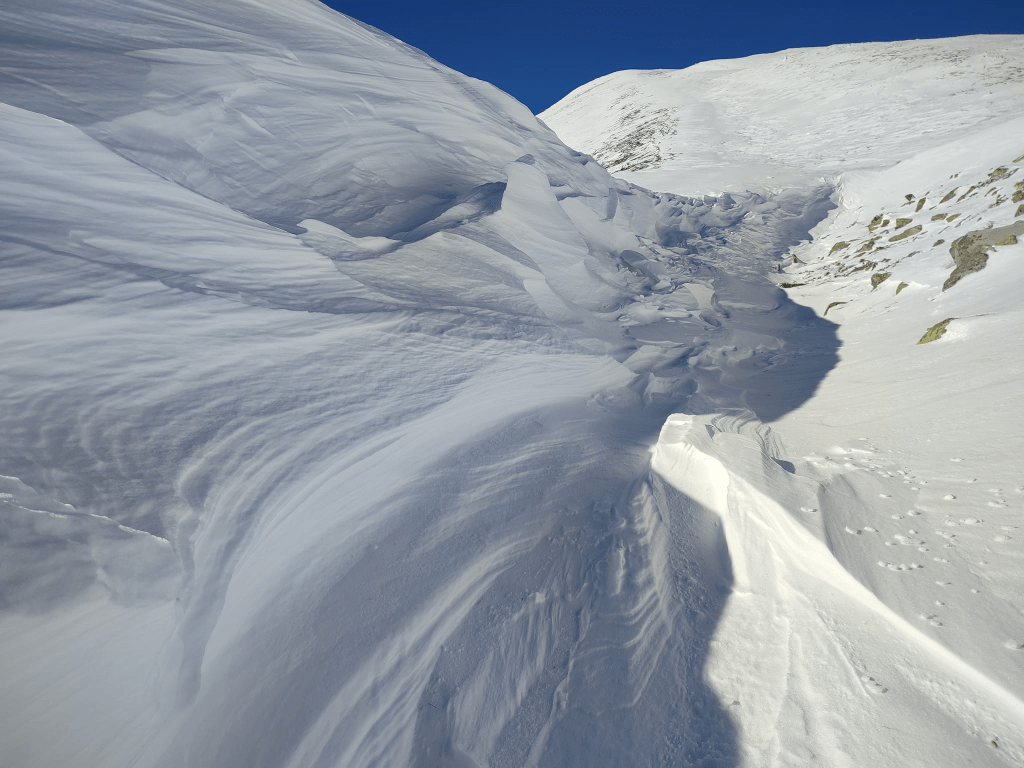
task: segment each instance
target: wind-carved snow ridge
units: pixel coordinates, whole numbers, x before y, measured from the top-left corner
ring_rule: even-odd
[[[911,746],[937,742],[936,729],[955,723],[958,754],[978,757],[977,732],[997,734],[1006,760],[1019,754],[1017,706],[980,665],[964,670],[886,613],[838,562],[850,563],[817,517],[797,518],[785,498],[837,500],[834,490],[795,474],[796,463],[767,427],[809,402],[838,363],[837,325],[788,299],[769,274],[836,207],[834,182],[818,180],[790,190],[687,197],[653,192],[612,177],[590,156],[568,148],[510,96],[450,70],[394,39],[309,1],[148,4],[58,0],[44,10],[0,9],[0,163],[2,379],[0,462],[0,754],[17,766],[492,766],[793,764],[816,754],[829,764],[884,764],[910,752],[858,743],[859,733],[893,719],[877,703],[901,673],[913,684]],[[895,632],[911,649],[898,659],[878,654],[867,631]],[[823,568],[839,602],[783,575]],[[852,686],[818,685],[823,666],[843,669]]]
[[[1024,703],[1011,687],[973,667],[890,608],[835,560],[828,535],[789,511],[813,496],[816,484],[792,473],[778,458],[779,443],[768,428],[748,418],[676,416],[669,418],[654,453],[652,468],[678,490],[719,514],[733,567],[735,596],[727,605],[709,661],[708,676],[717,691],[728,692],[743,709],[742,763],[751,765],[780,763],[780,747],[813,753],[829,764],[844,764],[851,754],[887,759],[877,746],[858,743],[872,718],[871,711],[845,707],[841,718],[821,704],[852,693],[883,695],[898,685],[899,708],[919,713],[900,732],[912,753],[928,751],[928,732],[948,750],[970,749],[974,733],[999,734],[998,748],[1012,761],[1024,756]],[[963,724],[966,733],[941,733],[942,726],[920,715],[935,710]],[[895,656],[887,648],[891,643],[900,647]]]

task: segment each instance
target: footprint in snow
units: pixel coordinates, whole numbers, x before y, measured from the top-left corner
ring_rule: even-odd
[[[993,541],[998,542],[1004,542],[1009,541],[1012,539],[1005,535],[998,535],[993,538]]]
[[[911,516],[919,516],[921,513],[918,511],[914,510],[910,510],[906,513]]]
[[[978,518],[972,517],[966,517],[968,518],[961,519],[959,523],[966,525],[974,525],[983,523],[984,521]]]
[[[852,529],[848,526],[845,527],[846,532],[850,534],[859,535],[861,534],[861,530],[857,529],[857,530]]]
[[[947,586],[951,585],[951,582],[938,580],[940,581],[935,582],[936,585],[943,586]]]
[[[1024,650],[1024,642],[1017,641],[1013,640],[1007,640],[1004,644],[1005,647],[1011,650]]]
[[[904,519],[904,516],[900,514],[895,514],[891,515],[891,518],[895,520],[899,520]]]
[[[942,622],[938,620],[938,614],[920,614],[919,619],[926,621],[931,625],[936,627],[943,626]]]
[[[949,458],[951,462],[962,462],[963,458],[958,457]]]
[[[955,500],[956,496],[952,494],[947,494],[942,498],[945,500]]]
[[[869,526],[865,526],[862,530],[869,532],[876,532],[878,531],[874,528]]]
[[[938,557],[934,557],[933,560],[940,563],[948,564],[949,561],[946,559]],[[938,582],[935,583],[941,585],[945,584],[948,584],[948,582],[945,583],[936,581]]]

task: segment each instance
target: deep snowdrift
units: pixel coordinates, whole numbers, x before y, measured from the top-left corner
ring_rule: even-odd
[[[14,766],[717,765],[802,763],[813,755],[829,765],[1019,760],[1023,719],[1015,681],[921,630],[830,547],[813,502],[824,486],[797,468],[766,422],[788,418],[822,386],[837,363],[837,326],[789,300],[766,275],[833,207],[828,184],[767,196],[747,193],[695,199],[653,194],[613,178],[588,156],[569,149],[513,99],[380,33],[310,2],[68,2],[0,9],[2,356],[0,598],[0,751]],[[863,736],[902,717],[907,722],[894,737]]]

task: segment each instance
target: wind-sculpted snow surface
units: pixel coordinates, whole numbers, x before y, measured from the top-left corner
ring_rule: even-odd
[[[750,408],[769,418],[804,400],[836,359],[833,325],[790,303],[765,276],[765,256],[793,246],[827,210],[829,189],[775,200],[755,196],[694,200],[650,193],[613,179],[590,158],[568,149],[514,100],[380,33],[311,3],[53,3],[0,9],[0,111],[3,392],[0,453],[0,752],[11,765],[265,766],[734,764],[738,740],[723,704],[704,680],[704,662],[732,577],[716,516],[650,473],[650,451],[669,412]]]
[[[649,192],[612,177],[590,157],[567,148],[516,101],[378,32],[311,2],[57,2],[0,8],[0,280],[0,388],[0,755],[12,765],[192,766],[783,765],[818,757],[830,765],[898,764],[942,756],[940,735],[953,731],[957,764],[1019,758],[1020,715],[1012,695],[907,626],[830,555],[820,530],[789,507],[820,487],[799,476],[764,423],[786,417],[815,394],[837,362],[837,326],[787,299],[767,271],[835,207],[827,184],[768,196],[749,193],[695,199]],[[880,710],[874,673],[912,665],[917,691]],[[905,740],[859,741],[857,734],[914,711]],[[841,657],[850,661],[852,687],[811,679]],[[909,647],[895,662],[871,644],[873,632],[891,632]]]

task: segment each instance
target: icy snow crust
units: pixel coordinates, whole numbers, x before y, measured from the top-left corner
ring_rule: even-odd
[[[613,178],[590,157],[569,149],[513,99],[380,33],[304,0],[270,2],[9,4],[0,10],[0,195],[2,392],[0,459],[0,752],[11,765],[206,766],[798,765],[1011,764],[1024,756],[1020,666],[1013,647],[947,639],[861,570],[824,513],[830,490],[770,429],[813,403],[838,363],[837,325],[785,297],[768,272],[834,210],[832,185],[808,183],[791,192],[690,198],[650,192]],[[1016,604],[1005,594],[985,604],[994,612]],[[864,510],[871,487],[850,483]]]

